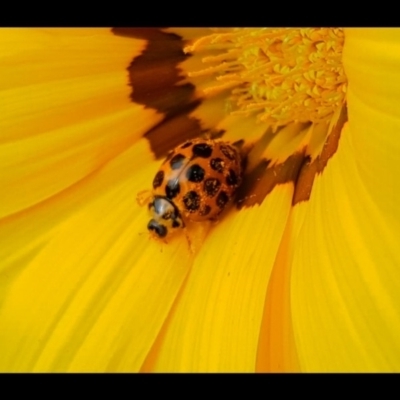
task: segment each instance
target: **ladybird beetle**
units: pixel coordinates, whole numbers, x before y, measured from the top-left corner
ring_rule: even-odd
[[[148,230],[161,239],[174,229],[185,227],[185,221],[196,221],[215,220],[225,208],[233,197],[242,180],[242,160],[238,149],[227,142],[208,139],[194,139],[185,142],[174,149],[168,156],[154,177],[152,197],[148,205],[152,217],[147,226]]]

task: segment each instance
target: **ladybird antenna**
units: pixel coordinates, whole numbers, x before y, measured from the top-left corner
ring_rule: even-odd
[[[136,199],[137,203],[140,207],[142,207],[148,203],[150,199],[151,195],[151,191],[146,189],[147,190],[143,190],[137,193]]]

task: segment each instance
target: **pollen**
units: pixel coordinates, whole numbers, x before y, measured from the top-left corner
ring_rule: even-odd
[[[204,90],[204,96],[216,95],[224,91],[229,91],[226,102],[226,107],[232,115],[255,115],[259,121],[265,122],[276,129],[292,122],[309,123],[317,123],[330,120],[334,113],[345,104],[347,83],[342,63],[342,53],[344,41],[343,29],[336,28],[265,28],[261,29],[241,28],[228,32],[217,32],[199,39],[184,49],[185,53],[201,53],[204,69],[189,72],[189,77],[206,77],[210,78]]]

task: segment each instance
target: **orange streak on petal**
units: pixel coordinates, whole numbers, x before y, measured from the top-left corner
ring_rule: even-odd
[[[291,248],[293,243],[292,239],[291,218],[289,218],[277,255],[276,260],[271,275],[266,298],[263,318],[260,333],[259,345],[256,366],[256,372],[296,372],[300,371],[299,363],[295,345],[291,315],[290,296]]]

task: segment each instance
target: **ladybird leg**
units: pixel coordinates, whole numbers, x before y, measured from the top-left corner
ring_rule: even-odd
[[[149,203],[149,201],[151,197],[152,192],[149,190],[143,190],[137,194],[136,200],[139,206],[141,206],[141,207]]]
[[[188,243],[189,250],[192,255],[196,254],[195,253],[195,247],[191,240],[187,230],[186,226],[183,226],[183,231],[185,236]]]

